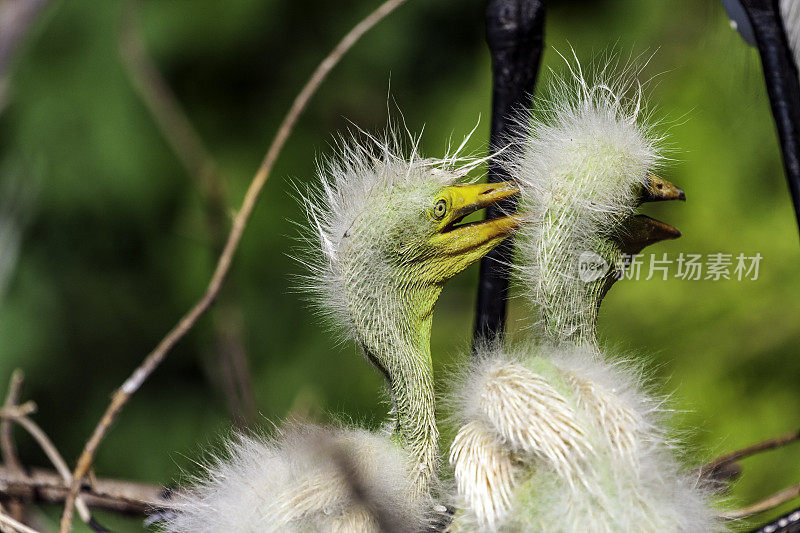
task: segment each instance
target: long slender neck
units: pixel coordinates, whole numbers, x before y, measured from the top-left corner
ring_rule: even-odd
[[[620,275],[622,257],[618,246],[606,239],[574,234],[574,213],[561,211],[558,215],[549,213],[543,226],[540,242],[536,257],[536,268],[540,268],[539,285],[536,295],[540,305],[544,334],[548,341],[556,343],[567,342],[582,345],[597,346],[597,319],[600,305],[605,295]]]
[[[441,291],[441,287],[433,286],[420,289],[390,283],[381,287],[377,294],[363,295],[359,302],[359,315],[364,318],[357,326],[360,342],[368,357],[382,372],[389,382],[396,420],[394,436],[416,460],[415,479],[419,491],[426,491],[433,476],[438,452],[438,430],[436,425],[433,374],[430,346],[433,307]]]

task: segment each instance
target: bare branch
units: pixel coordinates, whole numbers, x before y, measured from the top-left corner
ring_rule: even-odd
[[[110,403],[83,449],[73,473],[73,480],[61,520],[60,533],[70,533],[72,526],[73,510],[82,479],[90,469],[95,455],[100,444],[123,407],[149,376],[160,364],[169,352],[189,331],[215,300],[230,269],[232,261],[255,205],[277,159],[296,122],[323,81],[350,48],[370,29],[407,0],[388,0],[355,26],[322,61],[301,90],[278,129],[277,133],[262,163],[249,186],[240,209],[235,218],[223,251],[219,258],[215,271],[203,296],[181,319],[114,394]]]
[[[39,533],[39,532],[17,521],[10,516],[0,511],[0,524],[8,527],[13,531],[20,533]]]
[[[716,472],[722,470],[725,466],[750,456],[761,452],[779,448],[794,442],[800,439],[800,429],[775,438],[765,440],[735,451],[724,454],[700,467],[698,471],[700,477],[706,479],[714,478]]]
[[[13,439],[13,424],[8,420],[0,417],[0,451],[2,455],[4,463],[10,468],[18,472],[22,472],[23,468],[22,464],[18,457],[16,446]],[[20,398],[24,376],[23,372],[18,368],[12,372],[5,402],[3,408],[7,409],[15,406]],[[8,513],[16,520],[24,523],[26,511],[23,504],[24,498],[13,499],[8,502]],[[0,527],[1,532],[11,531],[9,527]],[[0,513],[4,510],[0,508]]]
[[[129,481],[101,478],[83,486],[81,492],[81,497],[90,508],[109,511],[127,515],[142,516],[150,512],[171,508],[171,492],[163,487]],[[52,470],[37,468],[29,469],[29,474],[16,472],[6,467],[0,466],[0,501],[9,498],[19,498],[36,503],[61,504],[66,500],[69,492],[69,486],[60,474]]]
[[[31,401],[23,403],[23,404],[0,408],[0,418],[13,420],[22,417],[35,413],[37,409],[35,402]]]
[[[12,420],[24,428],[37,442],[48,458],[62,477],[66,484],[72,483],[72,476],[68,466],[50,439],[38,425],[26,415],[35,412],[36,406],[34,402],[30,401],[18,406],[8,407],[0,409],[0,418]],[[81,497],[78,497],[75,505],[78,510],[82,520],[88,524],[92,524],[93,520],[90,511]]]
[[[768,511],[799,496],[800,496],[800,482],[780,491],[752,505],[736,510],[723,513],[718,516],[725,520],[734,520],[746,518],[753,515]]]
[[[701,478],[708,480],[725,480],[725,471],[732,470],[737,476],[740,469],[736,462],[762,452],[779,448],[800,440],[800,430],[796,430],[778,437],[764,440],[738,450],[724,454],[700,467],[697,472]],[[740,519],[770,510],[790,500],[800,496],[800,484],[795,484],[768,497],[750,506],[720,514],[719,518],[725,520],[733,520]]]
[[[12,433],[12,425],[9,420],[3,419],[0,422],[0,448],[5,464],[21,471],[22,465],[18,458],[16,447],[13,440]],[[12,374],[4,406],[4,408],[10,408],[16,406],[20,396],[24,375],[20,369],[16,369]]]

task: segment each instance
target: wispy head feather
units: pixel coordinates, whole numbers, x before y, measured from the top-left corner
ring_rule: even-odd
[[[403,233],[412,234],[420,217],[427,212],[432,194],[443,187],[455,184],[485,160],[465,157],[461,153],[467,141],[440,159],[424,158],[419,151],[420,138],[409,135],[407,144],[391,126],[381,138],[364,132],[338,138],[335,156],[321,159],[317,167],[318,184],[301,195],[309,223],[313,251],[301,260],[311,269],[304,286],[317,295],[319,307],[349,334],[356,329],[353,305],[357,298],[367,296],[361,290],[366,285],[379,286],[396,274],[396,258],[392,256],[403,241]]]

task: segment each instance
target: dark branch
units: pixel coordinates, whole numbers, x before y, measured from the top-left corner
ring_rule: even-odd
[[[545,9],[545,0],[490,0],[486,13],[486,35],[492,58],[493,82],[490,153],[494,154],[503,146],[508,137],[514,116],[520,109],[529,109],[542,55]],[[474,346],[493,341],[504,330],[509,283],[509,265],[512,259],[513,246],[511,240],[507,240],[481,259],[480,278],[477,303],[477,312],[474,333]],[[512,199],[488,208],[486,216],[490,218],[515,210],[517,206]],[[489,161],[488,182],[498,182],[504,179],[497,163]]]
[[[776,449],[800,440],[800,430],[796,430],[778,437],[761,441],[747,447],[724,454],[700,467],[698,473],[701,478],[712,479],[719,477],[718,474],[728,467],[740,460],[765,451]]]
[[[779,138],[784,168],[798,223],[800,226],[800,80],[797,67],[794,62],[780,15],[779,0],[740,0],[751,24],[761,59],[764,77],[772,112]]]
[[[774,521],[754,529],[751,533],[793,533],[800,530],[800,507],[783,515]]]

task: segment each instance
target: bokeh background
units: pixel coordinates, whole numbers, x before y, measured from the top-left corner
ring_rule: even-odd
[[[0,117],[0,204],[13,215],[2,220],[21,229],[19,247],[0,250],[6,265],[0,285],[0,391],[16,367],[26,371],[24,398],[36,400],[37,420],[72,464],[115,389],[204,290],[214,265],[214,238],[209,234],[202,188],[182,167],[134,89],[118,54],[122,2],[115,0],[54,1],[36,23],[14,62],[6,105]],[[574,50],[583,61],[614,48],[623,55],[653,54],[643,73],[660,132],[669,136],[672,159],[660,174],[686,189],[688,203],[647,206],[646,212],[680,227],[685,237],[650,249],[650,253],[760,253],[763,257],[757,281],[628,281],[618,284],[607,299],[599,322],[605,340],[620,351],[642,357],[659,393],[671,395],[675,427],[688,441],[688,459],[697,463],[729,450],[792,430],[800,425],[800,247],[756,52],[743,43],[716,0],[551,1],[547,15],[545,52],[540,87],[565,65],[555,50]],[[231,344],[219,340],[220,331],[240,344],[247,356],[260,427],[289,414],[317,419],[344,418],[377,427],[386,410],[381,381],[350,344],[341,344],[292,287],[303,268],[290,257],[303,215],[292,195],[292,182],[313,182],[315,156],[330,153],[332,136],[354,125],[377,132],[386,125],[388,107],[401,110],[411,131],[425,130],[421,146],[428,155],[442,154],[450,137],[458,141],[480,121],[468,149],[485,155],[490,109],[490,62],[484,39],[484,0],[411,1],[363,38],[324,84],[288,142],[246,232],[230,276],[222,310],[205,317],[134,397],[101,447],[96,462],[97,475],[168,484],[197,469],[194,460],[231,430],[232,411],[220,356]],[[345,32],[376,5],[375,1],[269,0],[147,0],[141,9],[145,45],[217,162],[224,185],[225,211],[235,210],[282,117],[305,78]],[[447,390],[447,369],[456,367],[470,340],[477,275],[474,268],[449,283],[435,312],[433,348],[439,389]],[[800,480],[800,447],[789,448],[744,461],[744,474],[731,493],[732,505],[744,505]],[[46,459],[30,439],[15,432],[25,464],[47,465]],[[98,513],[101,522],[116,531],[141,531],[141,521]],[[511,329],[524,328],[525,306],[513,301]],[[40,520],[56,524],[58,508],[44,509]],[[785,506],[751,521],[756,524],[789,509]]]

